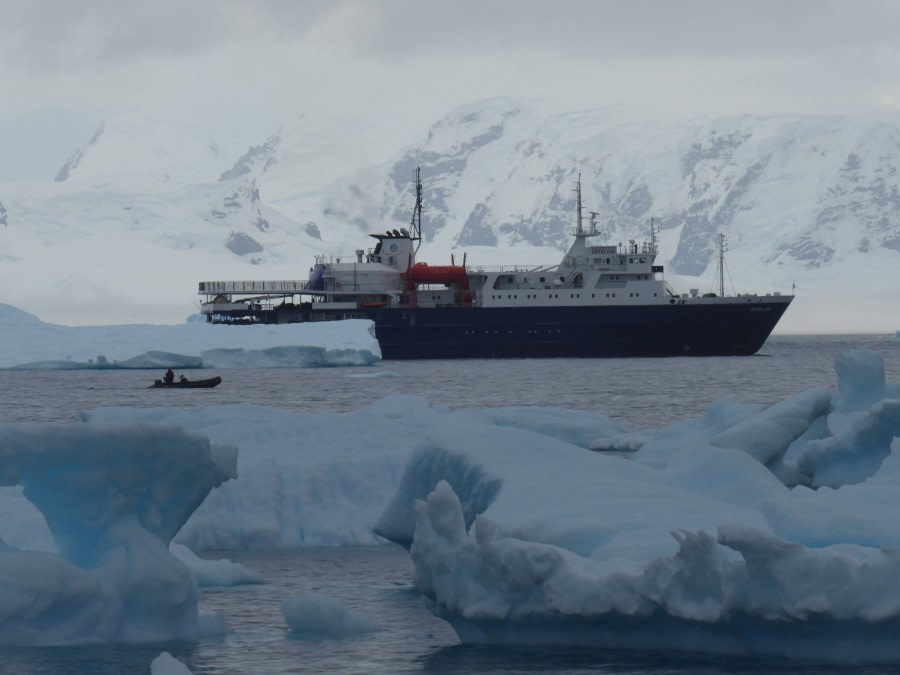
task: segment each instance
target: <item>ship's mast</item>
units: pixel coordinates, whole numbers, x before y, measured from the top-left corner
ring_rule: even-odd
[[[725,294],[724,289],[724,253],[726,249],[726,239],[724,233],[719,233],[717,237],[718,239],[718,249],[719,259],[718,263],[719,273],[719,296],[723,298]]]
[[[575,189],[577,202],[577,216],[576,235],[583,235],[582,214],[583,208],[582,204],[581,181],[581,174],[579,171]]]
[[[411,240],[419,242],[416,246],[415,252],[417,253],[418,249],[421,244],[421,216],[423,208],[422,201],[422,185],[420,175],[420,167],[417,166],[414,173],[415,179],[416,199],[410,223],[411,233]]]

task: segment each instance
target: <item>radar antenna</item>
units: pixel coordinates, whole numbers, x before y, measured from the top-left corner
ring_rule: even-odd
[[[589,211],[590,218],[589,225],[591,235],[595,235],[599,234],[599,227],[597,221],[599,216],[599,212],[595,211]]]
[[[416,253],[421,243],[421,217],[423,208],[422,201],[422,185],[420,175],[420,167],[417,166],[414,173],[416,196],[414,208],[411,218],[410,225],[410,239],[419,242],[416,247]]]
[[[726,237],[724,233],[718,233],[716,237],[717,241],[718,257],[718,261],[717,272],[720,297],[725,297],[725,275],[726,271],[725,262],[725,253],[727,249]],[[732,280],[732,291],[736,294],[735,288]],[[731,280],[730,273],[729,274],[729,280]]]

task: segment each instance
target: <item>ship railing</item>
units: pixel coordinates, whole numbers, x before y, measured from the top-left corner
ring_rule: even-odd
[[[344,263],[359,263],[357,256],[345,254],[341,255],[328,255],[323,254],[314,256],[314,261],[316,265],[323,265],[327,267],[332,265]],[[371,248],[363,252],[368,262],[374,255],[374,249]]]
[[[514,265],[513,265],[503,265],[499,266],[468,266],[468,273],[499,273],[544,272],[554,270],[555,266]]]
[[[368,283],[353,282],[352,280],[341,279],[335,280],[333,284],[327,279],[324,289],[309,292],[326,292],[330,294],[371,294],[402,293],[402,287],[386,287],[384,284],[377,281]]]
[[[246,293],[250,294],[269,293],[297,293],[306,291],[308,285],[307,281],[292,280],[294,281],[207,281],[199,283],[199,294],[207,295],[216,294],[239,294]]]

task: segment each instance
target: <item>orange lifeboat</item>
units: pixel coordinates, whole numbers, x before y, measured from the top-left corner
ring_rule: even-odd
[[[416,263],[407,273],[408,282],[412,284],[431,283],[437,284],[441,283],[448,284],[456,284],[462,287],[468,287],[468,280],[465,266],[458,266],[454,265],[446,266],[430,266],[425,263]]]
[[[426,263],[417,263],[406,271],[406,282],[408,298],[411,306],[415,307],[417,303],[416,284],[452,284],[457,285],[461,292],[462,306],[471,306],[473,297],[469,287],[467,272],[465,264],[458,266],[454,264],[447,266],[430,266]]]

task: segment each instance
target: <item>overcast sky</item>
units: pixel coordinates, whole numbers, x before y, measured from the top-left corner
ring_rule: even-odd
[[[434,120],[458,105],[489,96],[521,96],[545,100],[556,111],[615,104],[675,117],[732,114],[842,114],[900,107],[900,2],[889,0],[553,0],[373,0],[369,1],[239,0],[0,0],[0,180],[51,179],[73,150],[86,142],[105,117],[125,112],[219,127],[238,127],[260,133],[260,141],[280,125],[307,113],[392,120],[391,138],[419,139]]]

